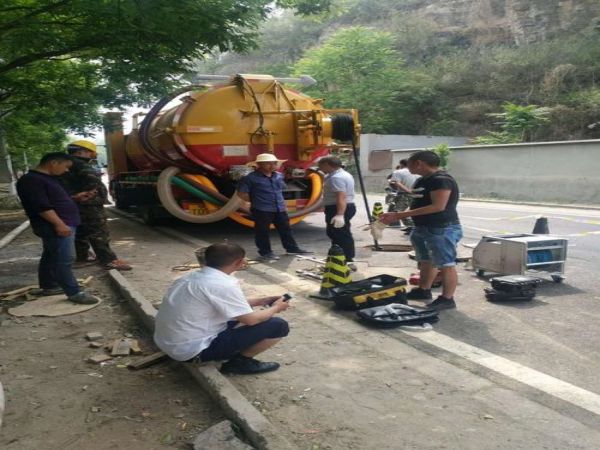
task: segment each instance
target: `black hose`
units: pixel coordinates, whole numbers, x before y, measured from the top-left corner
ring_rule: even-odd
[[[164,164],[177,167],[188,172],[197,173],[199,170],[197,166],[189,164],[174,161],[165,157],[160,150],[154,147],[151,142],[149,135],[152,123],[156,117],[168,103],[180,95],[184,93],[199,89],[205,89],[206,85],[189,85],[173,92],[156,103],[146,115],[140,125],[139,134],[141,144],[145,151]]]
[[[347,114],[341,114],[333,116],[332,121],[332,138],[338,141],[343,142],[354,142],[355,133],[354,126],[354,121],[352,116]]]
[[[332,135],[333,139],[343,142],[351,142],[358,177],[362,195],[368,218],[370,223],[374,222],[366,193],[365,187],[359,160],[358,149],[356,145],[354,121],[351,115],[345,114],[341,114],[333,117],[332,120]],[[373,238],[375,250],[380,250],[381,248],[375,238]]]

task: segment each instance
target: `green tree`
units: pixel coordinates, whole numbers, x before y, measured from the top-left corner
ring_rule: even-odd
[[[274,3],[269,0],[179,0],[175,2],[167,0],[4,0],[0,6],[0,128],[5,130],[9,149],[20,152],[32,129],[39,129],[39,139],[53,137],[45,146],[56,145],[59,135],[64,139],[66,129],[81,131],[99,123],[98,107],[118,108],[133,103],[147,103],[184,82],[192,60],[203,57],[215,49],[242,51],[254,47],[258,26],[276,6],[295,7],[300,13],[314,13],[328,8],[330,1],[284,0]],[[38,153],[33,144],[28,151]]]
[[[449,145],[444,143],[443,144],[439,144],[435,146],[432,150],[437,154],[440,159],[440,167],[445,169],[448,168],[451,151]]]
[[[393,48],[393,36],[389,33],[377,31],[363,27],[353,27],[339,30],[328,38],[321,46],[308,50],[303,58],[294,65],[295,74],[309,74],[317,80],[316,84],[304,90],[306,94],[325,98],[327,106],[334,108],[359,108],[363,131],[369,133],[391,133],[397,128],[397,121],[394,113],[396,91],[395,87],[406,79],[406,73],[401,69],[402,61],[400,56]]]
[[[536,129],[549,121],[548,117],[551,111],[549,108],[541,107],[534,105],[523,106],[510,103],[503,104],[503,112],[489,114],[490,117],[501,119],[501,121],[496,123],[503,131],[490,133],[487,135],[476,138],[476,142],[482,144],[499,144],[504,143],[527,142],[531,140],[531,133]]]

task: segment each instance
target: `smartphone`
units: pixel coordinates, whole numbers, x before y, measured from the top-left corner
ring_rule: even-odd
[[[288,301],[294,297],[294,294],[292,293],[286,293],[281,297],[283,297],[283,301],[287,302]]]

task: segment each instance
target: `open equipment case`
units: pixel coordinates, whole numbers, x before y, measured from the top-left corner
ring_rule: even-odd
[[[564,280],[564,272],[567,255],[568,240],[550,235],[527,234],[483,236],[473,251],[473,267],[476,271],[478,276],[483,276],[486,271],[507,275],[519,275],[548,273],[554,282],[559,283]]]

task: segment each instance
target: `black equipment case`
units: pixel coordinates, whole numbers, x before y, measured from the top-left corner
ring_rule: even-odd
[[[496,277],[491,279],[491,284],[492,288],[485,288],[484,291],[487,299],[491,301],[525,301],[532,300],[536,294],[536,286],[541,283],[542,279],[533,277],[521,275],[510,275],[508,276]]]

